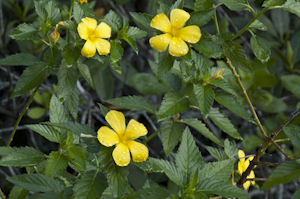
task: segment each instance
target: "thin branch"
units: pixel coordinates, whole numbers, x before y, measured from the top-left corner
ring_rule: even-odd
[[[283,148],[282,148],[275,142],[273,141],[275,140],[271,140],[274,146],[281,151],[283,155],[287,157],[288,159],[293,160],[295,159],[293,158],[286,153]]]
[[[264,162],[258,161],[260,162],[254,162],[254,164],[259,165],[272,166],[277,166],[281,165],[278,163]]]

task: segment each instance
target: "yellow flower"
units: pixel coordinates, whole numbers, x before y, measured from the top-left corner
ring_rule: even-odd
[[[223,79],[225,78],[219,74],[223,71],[224,71],[224,69],[220,69],[222,70],[219,70],[216,74],[212,76],[212,79],[214,79],[218,77],[221,77]]]
[[[144,125],[132,119],[129,122],[126,129],[125,122],[125,118],[123,113],[113,110],[109,111],[105,117],[106,120],[112,128],[112,130],[106,126],[100,128],[97,133],[97,137],[100,143],[106,147],[110,147],[116,144],[116,146],[112,154],[113,158],[115,162],[118,166],[127,166],[130,162],[130,155],[129,151],[131,152],[132,158],[134,162],[141,162],[145,161],[148,157],[149,152],[147,147],[140,143],[133,140],[148,133]]]
[[[110,42],[102,38],[110,38],[111,36],[111,29],[106,23],[102,22],[97,26],[97,21],[94,19],[86,17],[82,19],[82,22],[78,25],[77,29],[80,37],[86,41],[81,51],[82,55],[86,57],[91,57],[95,55],[97,48],[97,50],[100,55],[104,55],[109,53],[110,51],[110,46],[111,48]]]
[[[81,4],[84,3],[88,3],[87,0],[79,0]]]
[[[182,28],[187,21],[190,17],[190,14],[183,10],[179,9],[173,9],[170,14],[170,21],[166,15],[162,13],[155,16],[151,21],[150,26],[161,31],[165,33],[154,37],[150,38],[149,42],[152,47],[161,52],[166,50],[169,45],[169,53],[173,56],[182,56],[188,53],[189,49],[186,42],[192,43],[196,43],[200,40],[201,34],[199,26],[193,25]]]
[[[252,156],[246,159],[242,157],[245,157],[245,153],[241,150],[239,150],[238,153],[238,155],[240,159],[238,165],[238,171],[236,171],[240,174],[241,174],[246,171],[249,165],[250,165],[250,161],[252,161],[254,157]],[[250,183],[252,184],[256,184],[255,183],[254,181],[249,182],[251,181],[246,181],[243,185],[243,186],[246,190],[250,187]],[[251,178],[255,178],[254,172],[253,169],[247,177]]]
[[[59,22],[56,26],[56,27],[53,33],[52,32],[52,37],[54,41],[55,45],[57,41],[59,39],[60,35],[58,32],[59,25],[63,25],[63,26],[65,25],[61,22]]]

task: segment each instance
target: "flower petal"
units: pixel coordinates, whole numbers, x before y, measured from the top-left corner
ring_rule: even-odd
[[[246,181],[243,185],[244,189],[247,190],[248,190],[248,189],[250,186],[250,181]]]
[[[172,27],[175,28],[179,29],[180,28],[185,24],[190,17],[190,14],[187,12],[181,9],[173,9],[170,14],[171,24]]]
[[[129,149],[127,145],[122,143],[118,143],[112,154],[113,158],[115,162],[118,166],[127,166],[130,162],[130,156]]]
[[[135,139],[142,136],[146,135],[148,132],[145,126],[143,125],[145,124],[140,123],[133,119],[131,119],[128,124],[127,127],[124,137],[125,135],[126,139]]]
[[[86,57],[91,57],[95,55],[96,51],[96,47],[94,43],[90,40],[87,40],[83,47],[81,51],[81,54]]]
[[[97,27],[94,32],[94,36],[96,37],[103,38],[110,38],[111,36],[111,27],[106,24],[107,23],[101,22]]]
[[[240,150],[238,150],[238,157],[241,158],[246,159],[244,158],[245,156],[245,155],[244,151]]]
[[[81,19],[83,23],[87,26],[87,30],[88,29],[90,33],[93,33],[94,31],[97,27],[97,21],[95,19],[87,17],[86,17],[82,19]]]
[[[82,22],[78,24],[77,30],[79,34],[80,37],[85,40],[88,40],[90,33],[87,26]]]
[[[117,111],[113,110],[112,110],[108,112],[105,117],[106,120],[109,124],[119,135],[123,136],[123,135],[125,131],[125,118],[122,112]]]
[[[157,50],[161,52],[165,51],[167,48],[172,38],[172,35],[168,33],[164,34],[163,34],[150,38],[149,42],[152,47]]]
[[[248,176],[250,178],[255,178],[255,175],[253,169]],[[251,181],[251,185],[252,183],[254,186],[255,182],[256,181]]]
[[[94,40],[97,50],[100,55],[105,55],[111,52],[110,51],[111,46],[110,42],[104,39],[96,38]]]
[[[120,142],[118,134],[116,133],[112,130],[106,126],[102,126],[98,131],[97,133],[97,137],[98,139],[101,144],[107,147],[110,147]]]
[[[188,53],[189,49],[187,45],[181,38],[177,37],[173,37],[170,43],[169,48],[169,53],[173,56],[182,56]]]
[[[193,26],[188,26],[181,29],[179,29],[178,33],[177,31],[177,36],[181,38],[185,41],[191,43],[196,43],[200,40],[201,34],[200,28],[198,26],[192,25]]]
[[[147,160],[149,153],[148,149],[145,145],[138,142],[129,140],[127,143],[127,144],[132,155],[132,158],[134,162],[142,162]]]
[[[151,25],[151,27],[167,33],[170,33],[171,31],[171,25],[170,21],[166,15],[162,13],[157,15],[151,20],[150,27]]]

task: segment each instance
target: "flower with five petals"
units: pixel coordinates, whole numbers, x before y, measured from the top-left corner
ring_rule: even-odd
[[[238,165],[238,169],[237,171],[240,175],[241,174],[246,171],[250,164],[250,160],[251,162],[254,158],[254,156],[252,156],[246,159],[242,157],[245,157],[245,153],[241,150],[239,150],[238,153],[238,155],[240,159]],[[243,185],[246,191],[250,186],[250,182],[251,184],[255,184],[255,182],[253,181],[249,182],[251,181],[246,181]],[[251,178],[255,178],[255,175],[253,169],[247,177]]]
[[[154,37],[150,38],[149,42],[152,47],[161,52],[166,51],[169,45],[169,53],[173,56],[182,56],[188,53],[189,49],[186,42],[191,43],[196,43],[200,40],[201,34],[200,28],[198,26],[194,25],[183,27],[184,25],[190,17],[190,14],[185,11],[181,9],[173,9],[170,14],[170,21],[165,14],[162,13],[155,16],[151,21],[150,26],[161,31],[165,33]]]
[[[97,137],[100,143],[106,147],[110,147],[116,145],[115,149],[113,151],[112,155],[115,162],[118,166],[127,166],[130,162],[130,152],[134,162],[141,162],[145,161],[148,157],[149,152],[147,147],[140,143],[132,140],[139,138],[138,137],[146,135],[148,132],[144,125],[132,119],[131,119],[128,124],[126,128],[125,123],[125,118],[123,113],[114,110],[110,110],[105,117],[105,118],[108,123],[112,128],[111,130],[107,125],[100,128],[97,133]]]
[[[111,36],[111,28],[106,23],[102,22],[97,26],[97,22],[95,19],[86,17],[87,18],[83,18],[81,23],[79,23],[77,29],[80,37],[86,41],[81,51],[82,55],[86,57],[91,57],[95,55],[97,48],[97,50],[100,55],[104,55],[109,53],[110,51],[110,46],[111,48],[110,42],[102,38],[110,38]]]

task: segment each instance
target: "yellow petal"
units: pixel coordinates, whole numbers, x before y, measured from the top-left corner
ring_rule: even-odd
[[[118,134],[117,134],[112,130],[106,126],[104,126],[100,128],[97,133],[97,137],[100,143],[105,146],[108,147],[110,147],[120,142]]]
[[[182,27],[190,17],[190,14],[185,11],[181,9],[173,9],[170,14],[171,24],[171,25],[173,28],[177,28],[178,29]]]
[[[248,189],[250,186],[250,181],[246,181],[243,185],[244,189],[247,190],[248,190]]]
[[[135,139],[142,136],[146,135],[148,132],[145,126],[141,123],[140,123],[133,119],[131,119],[127,126],[127,127],[124,137],[125,135],[126,139]]]
[[[106,120],[109,124],[119,135],[123,136],[123,135],[125,131],[125,118],[122,112],[117,111],[113,110],[112,110],[108,112],[105,117]]]
[[[110,38],[111,36],[111,27],[106,24],[107,23],[101,22],[97,27],[95,31],[94,30],[94,35],[95,37],[104,38]]]
[[[91,57],[95,55],[96,51],[96,47],[94,43],[90,40],[87,40],[83,47],[81,51],[81,54],[86,57]]]
[[[238,150],[238,157],[240,158],[244,158],[245,157],[245,153],[241,150]]]
[[[173,37],[171,41],[170,42],[169,49],[169,53],[173,56],[182,56],[188,53],[189,49],[187,45],[181,38],[177,37]]]
[[[189,26],[179,29],[178,33],[177,31],[177,36],[181,38],[185,41],[191,43],[196,43],[200,40],[201,34],[200,28],[198,26],[192,25],[193,26]]]
[[[80,37],[85,40],[88,40],[90,33],[86,25],[82,22],[78,24],[77,30],[79,34]]]
[[[167,48],[172,38],[172,35],[168,33],[164,34],[163,34],[150,38],[149,42],[151,46],[152,47],[157,50],[161,52],[165,51]]]
[[[110,51],[111,46],[109,41],[103,39],[97,38],[94,39],[94,40],[97,50],[100,55],[105,55],[111,52]]]
[[[244,162],[241,162],[241,159],[238,163],[238,168],[237,172],[240,174],[242,174],[244,171]]]
[[[248,176],[248,178],[255,178],[255,175],[253,169]],[[254,186],[255,182],[256,181],[251,181],[251,185],[252,183]]]
[[[82,19],[81,19],[83,23],[87,26],[88,29],[91,33],[94,32],[94,31],[97,27],[97,21],[95,19],[87,17],[86,17]]]
[[[122,143],[118,143],[112,154],[113,158],[115,162],[118,166],[127,166],[130,162],[130,155],[129,150],[127,145]]]
[[[171,24],[168,18],[165,14],[161,13],[161,14],[156,15],[151,21],[150,25],[151,27],[167,33],[170,33],[171,31]]]
[[[142,162],[147,160],[149,153],[148,149],[145,145],[138,142],[129,140],[127,143],[127,144],[132,155],[132,158],[134,162]]]

